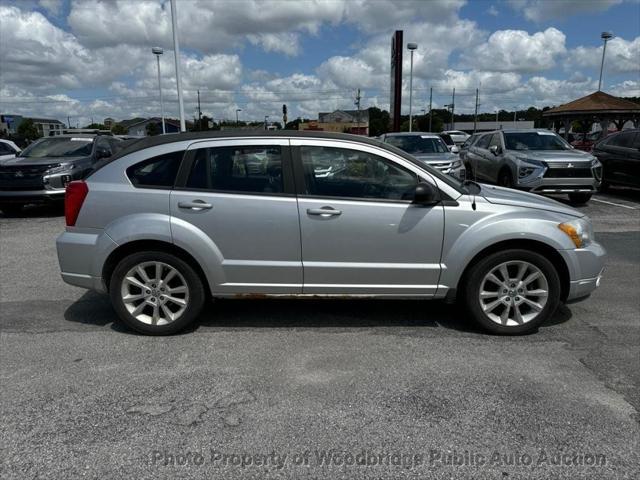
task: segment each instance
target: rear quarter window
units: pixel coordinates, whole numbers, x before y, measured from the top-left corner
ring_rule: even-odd
[[[135,187],[158,188],[172,188],[175,183],[180,164],[184,155],[184,151],[176,151],[147,159],[128,168],[126,172],[129,179]]]

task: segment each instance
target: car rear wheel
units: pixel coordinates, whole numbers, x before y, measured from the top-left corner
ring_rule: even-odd
[[[120,261],[114,271],[110,281],[110,293],[111,301],[121,320],[129,327],[141,333],[152,335],[166,335],[178,332],[194,321],[202,309],[205,297],[203,284],[195,270],[186,262],[171,254],[158,251],[133,253]]]
[[[588,202],[591,198],[592,197],[592,193],[571,193],[568,195],[571,203],[576,204],[584,204]]]
[[[508,250],[492,254],[473,265],[466,277],[463,298],[468,310],[476,321],[487,331],[498,334],[524,334],[535,330],[554,313],[560,303],[560,280],[557,272],[551,262],[538,253],[526,250]]]

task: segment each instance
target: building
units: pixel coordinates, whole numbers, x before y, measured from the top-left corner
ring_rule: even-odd
[[[127,131],[127,135],[134,136],[148,136],[151,132],[155,132],[154,134],[162,134],[162,119],[159,117],[146,118],[137,118],[120,122],[119,125],[123,126]],[[180,122],[177,120],[165,118],[165,129],[166,133],[176,133],[180,132]]]
[[[15,135],[17,132],[17,128],[22,121],[23,117],[19,115],[6,114],[2,114],[0,117],[0,134],[5,135]]]
[[[491,131],[503,129],[530,129],[534,128],[534,121],[484,121],[475,123],[475,131],[478,132]],[[455,122],[453,130],[459,130],[468,133],[474,133],[474,122]]]
[[[344,133],[350,133],[368,136],[369,132],[369,117],[368,110],[336,110],[333,112],[325,112],[319,113],[319,117],[318,121],[311,121],[299,124],[298,130],[311,130]]]
[[[566,139],[571,129],[572,122],[577,121],[591,123],[589,130],[593,130],[593,124],[598,123],[600,128],[595,131],[610,131],[610,124],[614,125],[616,130],[621,130],[630,122],[635,126],[640,124],[640,105],[631,101],[613,96],[602,91],[598,91],[591,94],[543,112],[543,116],[554,121],[554,129],[558,132],[562,131]]]
[[[56,119],[40,118],[30,118],[33,122],[39,133],[43,137],[54,136],[58,135],[62,135],[63,131],[66,127],[64,123]]]

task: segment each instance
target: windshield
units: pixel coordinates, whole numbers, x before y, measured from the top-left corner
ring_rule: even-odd
[[[34,158],[53,157],[69,157],[86,156],[91,155],[93,143],[93,138],[81,137],[66,137],[62,138],[47,138],[34,143],[25,149],[20,155],[22,157]]]
[[[387,142],[411,154],[426,154],[445,153],[449,151],[440,138],[415,135],[413,136],[392,136],[387,138]]]
[[[520,132],[516,133],[504,133],[506,150],[567,150],[571,149],[570,145],[566,143],[563,139],[554,133],[550,132]]]

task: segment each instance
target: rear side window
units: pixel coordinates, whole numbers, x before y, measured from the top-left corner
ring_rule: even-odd
[[[232,192],[274,194],[283,193],[282,160],[281,146],[267,145],[269,146],[238,146],[203,148],[195,151],[194,163],[186,185],[187,189],[201,189],[225,192]]]
[[[127,169],[127,175],[134,186],[138,187],[161,188],[169,188],[174,186],[177,174],[184,152],[185,151],[177,151],[151,158],[134,165]]]

